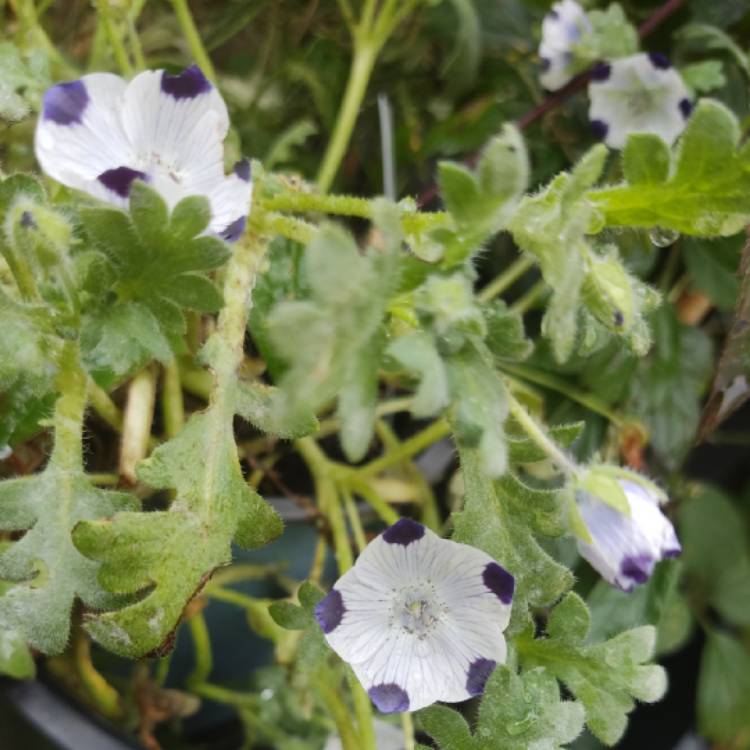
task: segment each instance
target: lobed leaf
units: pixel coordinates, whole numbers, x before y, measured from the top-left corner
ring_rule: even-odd
[[[740,231],[750,220],[750,147],[740,147],[740,127],[734,114],[721,103],[704,98],[697,106],[680,140],[672,153],[668,169],[664,169],[664,147],[648,136],[631,136],[624,152],[624,165],[627,182],[619,186],[590,191],[587,197],[602,215],[607,226],[659,227],[697,236],[728,236]],[[654,159],[646,181],[642,166],[650,159]]]

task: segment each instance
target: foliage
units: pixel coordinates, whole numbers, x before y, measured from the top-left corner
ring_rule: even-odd
[[[125,659],[167,655],[185,619],[196,657],[187,690],[234,707],[248,742],[293,750],[322,747],[335,729],[345,750],[376,748],[372,707],[353,673],[328,647],[313,612],[329,584],[328,548],[343,574],[371,536],[403,514],[491,555],[516,578],[506,663],[494,669],[482,697],[466,710],[433,705],[415,716],[417,728],[444,750],[569,747],[584,728],[609,747],[620,741],[636,703],[657,701],[666,689],[666,672],[651,659],[681,649],[699,628],[706,635],[695,696],[699,729],[709,740],[739,750],[747,745],[750,698],[750,549],[747,502],[727,469],[725,490],[689,480],[701,472],[691,451],[697,440],[737,438],[719,426],[748,394],[748,250],[741,231],[750,221],[750,147],[742,136],[750,110],[750,64],[741,43],[750,15],[741,1],[689,2],[673,20],[683,25],[644,44],[668,53],[698,101],[674,147],[652,134],[632,133],[620,155],[593,141],[576,85],[547,101],[537,82],[540,25],[548,3],[486,0],[310,3],[304,12],[285,3],[34,3],[17,1],[0,9],[0,120],[0,214],[0,674],[28,678],[41,658],[85,702],[127,724],[140,711],[145,727],[160,710],[144,701],[144,681],[159,691],[169,666],[128,668],[89,656],[89,639]],[[180,67],[195,58],[227,101],[232,126],[226,145],[226,164],[252,153],[253,198],[244,235],[231,246],[209,232],[212,203],[196,194],[170,207],[155,182],[134,181],[124,210],[33,176],[33,129],[48,85],[93,71]],[[614,590],[578,562],[572,538],[585,536],[574,493],[583,488],[625,511],[619,463],[652,475],[671,497],[684,555],[659,567],[632,595]],[[201,610],[216,599],[243,609],[251,631],[273,644],[276,665],[222,688],[214,622]],[[639,52],[637,27],[658,5],[628,2],[587,9],[591,29],[570,48],[574,69]],[[317,550],[302,570],[284,568],[285,551],[270,545],[266,572],[280,590],[255,595],[231,586],[259,575],[236,557],[287,535],[273,495],[299,505]],[[393,164],[398,201],[378,198]],[[328,195],[331,184],[354,193]]]

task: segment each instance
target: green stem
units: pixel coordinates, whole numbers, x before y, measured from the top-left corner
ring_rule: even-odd
[[[356,217],[370,220],[373,218],[374,208],[372,200],[348,195],[328,195],[289,189],[263,199],[263,210],[276,212],[313,213]],[[450,216],[445,212],[440,211],[432,212],[404,211],[401,216],[402,229],[409,234],[420,233],[433,228],[450,225],[451,221]]]
[[[595,413],[599,414],[618,427],[622,427],[627,423],[624,419],[614,412],[605,404],[594,395],[581,392],[563,380],[543,372],[538,371],[523,365],[507,363],[502,363],[499,368],[504,372],[517,377],[525,381],[539,385],[559,393],[580,404]]]
[[[499,275],[479,292],[478,296],[481,301],[486,302],[498,296],[508,288],[527,271],[534,266],[535,261],[529,256],[521,256],[512,263],[504,272]]]
[[[171,0],[174,11],[193,58],[198,65],[209,79],[216,82],[216,75],[213,66],[203,44],[186,0]]]
[[[55,434],[55,439],[51,462],[66,473],[83,472],[83,421],[87,400],[87,377],[81,366],[78,343],[73,341],[66,341],[63,345],[59,361],[59,369],[57,379],[57,388],[60,394],[56,402],[53,422]]]
[[[521,297],[512,305],[510,309],[519,313],[524,314],[534,306],[541,298],[545,293],[547,289],[547,283],[541,278]]]
[[[392,450],[388,451],[380,457],[351,472],[360,480],[374,476],[386,469],[398,464],[420,452],[434,443],[450,434],[450,427],[446,419],[438,419],[422,431],[405,440]]]
[[[175,357],[163,368],[162,395],[161,403],[165,434],[169,438],[175,437],[181,430],[185,422],[183,395],[179,368]]]
[[[213,663],[212,650],[210,636],[203,613],[199,611],[189,619],[188,623],[193,641],[195,664],[193,671],[186,681],[189,686],[200,685],[206,682],[212,669]]]
[[[531,416],[528,412],[509,391],[507,395],[511,414],[519,425],[528,435],[553,461],[564,473],[574,475],[578,474],[578,468],[547,435],[543,429]]]
[[[373,488],[368,482],[360,479],[353,473],[348,479],[344,479],[354,491],[364,499],[387,525],[391,525],[399,520],[399,515]]]
[[[200,696],[216,702],[229,704],[235,706],[255,706],[256,702],[255,696],[249,694],[245,694],[205,682],[191,686],[191,691]]]
[[[362,750],[377,750],[371,702],[366,692],[355,676],[349,671],[347,671],[347,678],[353,701],[359,736],[359,743],[358,747]]]
[[[311,241],[314,234],[317,230],[316,226],[296,218],[274,213],[270,213],[266,218],[266,229],[273,234],[277,234],[306,246]]]
[[[344,750],[361,750],[359,740],[349,714],[349,710],[341,699],[339,690],[331,685],[331,679],[330,670],[325,670],[324,674],[319,674],[316,681],[316,686],[324,704],[335,723]]]
[[[248,596],[237,591],[219,586],[209,585],[205,590],[205,595],[211,598],[228,603],[232,604],[246,610],[251,610],[257,605],[257,601]]]
[[[331,474],[331,464],[323,452],[312,438],[308,437],[296,441],[296,446],[312,473],[319,506],[321,510],[326,516],[330,525],[333,538],[335,554],[340,576],[353,566],[353,557],[336,484]]]
[[[414,733],[414,726],[411,713],[409,711],[401,713],[401,719],[404,736],[404,750],[415,750],[416,747]]]
[[[354,499],[350,490],[346,487],[342,487],[341,492],[347,517],[353,533],[358,552],[362,552],[367,544],[361,520]]]
[[[348,82],[342,104],[332,136],[329,142],[316,180],[319,190],[324,193],[329,190],[346,152],[375,63],[381,47],[371,39],[355,37],[354,54],[352,59]]]
[[[116,26],[108,0],[96,0],[96,6],[97,10],[113,52],[118,66],[124,77],[130,77],[135,73],[127,53],[125,46]]]
[[[110,719],[119,719],[123,713],[119,694],[96,669],[91,658],[91,645],[88,637],[83,629],[78,626],[74,635],[73,646],[73,655],[77,674],[84,686],[88,696],[95,706],[97,710]]]

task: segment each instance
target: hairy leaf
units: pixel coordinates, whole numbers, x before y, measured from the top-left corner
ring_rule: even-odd
[[[627,725],[627,714],[635,707],[635,700],[653,702],[660,699],[666,689],[666,674],[661,667],[645,663],[653,656],[656,640],[656,629],[648,625],[626,631],[605,642],[589,645],[585,640],[589,630],[590,616],[587,607],[577,594],[571,592],[555,607],[548,620],[546,637],[534,639],[532,630],[528,630],[519,638],[518,649],[522,664],[528,667],[543,667],[558,678],[585,707],[587,727],[604,743],[611,746],[620,739]]]
[[[750,221],[750,147],[739,147],[740,127],[734,114],[722,104],[711,100],[702,100],[697,106],[681,138],[673,152],[669,171],[660,170],[661,179],[620,185],[589,192],[588,198],[601,213],[607,226],[659,227],[697,236],[728,236],[736,233]],[[635,142],[630,138],[625,150],[626,158],[631,164],[648,159],[654,150],[653,139],[637,135]]]
[[[417,713],[421,724],[442,750],[483,750],[490,747],[505,750],[558,750],[574,740],[583,729],[584,711],[580,703],[561,699],[559,686],[556,679],[544,669],[534,669],[518,674],[508,666],[498,666],[488,680],[479,710],[477,726],[473,734],[464,718],[456,711],[444,706],[432,706]]]
[[[278,516],[247,483],[242,476],[231,426],[218,406],[214,405],[204,412],[195,415],[175,438],[160,447],[138,467],[139,479],[156,488],[174,488],[178,498],[168,511],[145,513],[122,513],[107,521],[81,523],[74,531],[76,547],[87,556],[101,561],[100,581],[109,591],[140,595],[138,601],[118,610],[88,616],[86,627],[93,637],[114,653],[133,658],[149,653],[160,653],[171,648],[171,639],[186,604],[201,588],[214,569],[231,562],[231,541],[248,548],[261,546],[280,534],[283,526]]]
[[[71,609],[77,597],[87,606],[97,608],[113,604],[113,598],[104,591],[97,581],[97,563],[82,556],[73,544],[71,533],[77,522],[111,516],[119,511],[135,507],[137,502],[127,494],[100,490],[92,486],[83,474],[60,469],[54,455],[45,471],[37,475],[0,482],[0,530],[27,532],[0,555],[0,579],[13,582],[0,597],[0,672],[16,677],[29,677],[34,671],[28,648],[33,648],[47,654],[59,654],[65,649],[69,637]]]

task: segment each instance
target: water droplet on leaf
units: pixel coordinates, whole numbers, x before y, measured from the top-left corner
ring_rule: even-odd
[[[653,245],[657,247],[664,248],[668,247],[674,244],[679,237],[679,232],[669,229],[659,227],[655,227],[649,231],[649,238]]]

